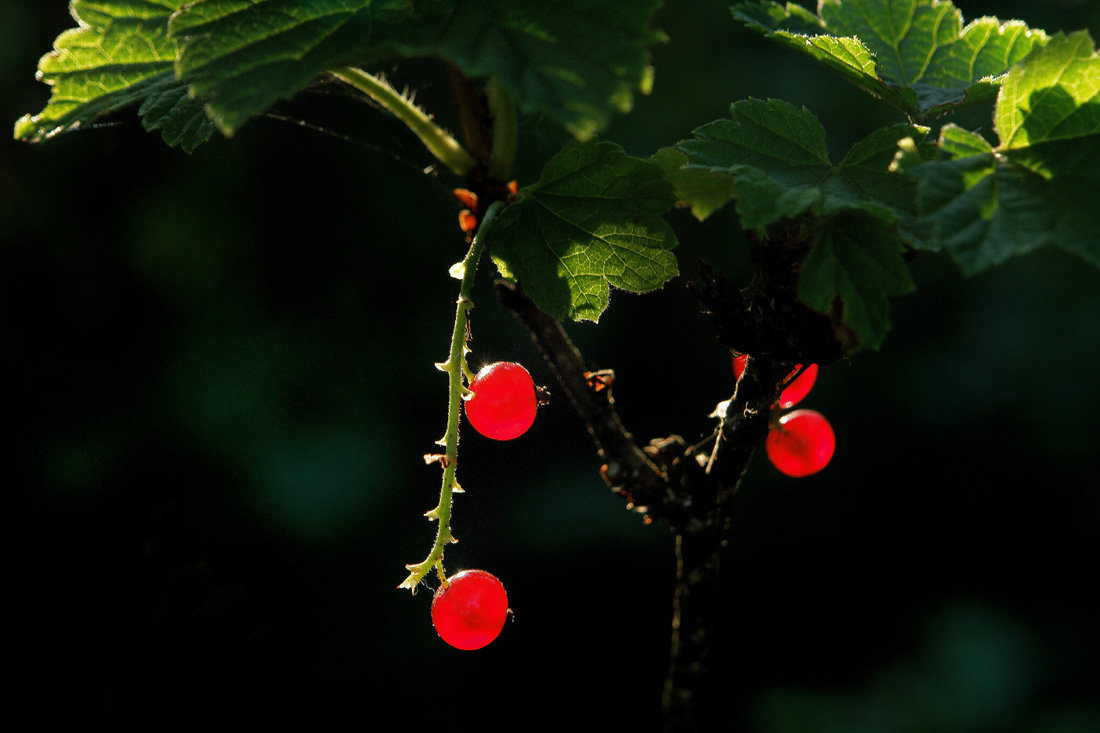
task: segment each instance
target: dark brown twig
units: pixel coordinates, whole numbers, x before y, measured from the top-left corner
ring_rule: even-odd
[[[638,445],[620,420],[606,390],[596,391],[589,383],[589,371],[579,353],[557,321],[539,309],[517,285],[501,282],[496,286],[499,298],[528,330],[536,344],[545,356],[567,395],[584,422],[604,464],[601,472],[608,484],[641,511],[661,503],[667,483],[662,472]]]
[[[669,664],[663,699],[666,731],[698,731],[703,713],[700,697],[709,670],[721,551],[730,513],[730,503],[753,451],[767,433],[770,407],[775,398],[782,367],[750,359],[733,398],[728,402],[713,444],[706,441],[689,449],[678,435],[653,441],[641,449],[621,422],[605,388],[608,375],[589,372],[581,356],[558,322],[537,308],[519,286],[501,282],[496,289],[501,300],[530,332],[585,424],[605,464],[601,469],[604,479],[636,509],[649,517],[667,519],[676,536],[677,573]]]
[[[448,64],[448,70],[454,92],[467,149],[476,160],[483,165],[489,160],[492,143],[492,125],[485,97],[479,85],[467,76],[454,64]]]

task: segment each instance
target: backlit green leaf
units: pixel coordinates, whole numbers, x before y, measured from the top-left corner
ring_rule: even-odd
[[[1058,246],[1100,266],[1100,223],[1091,213],[1100,197],[1100,60],[1086,31],[1054,37],[1048,46],[1014,69],[1005,81],[998,99],[994,122],[1001,142],[996,147],[977,134],[950,125],[942,129],[938,154],[932,158],[900,156],[898,162],[919,180],[918,205],[939,243],[948,250],[964,271],[971,274],[1048,244]]]
[[[22,117],[15,125],[15,138],[36,141],[90,123],[102,114],[137,105],[146,129],[161,129],[165,140],[189,151],[210,137],[214,128],[205,117],[200,103],[188,98],[186,83],[177,82],[173,69],[177,47],[167,34],[168,18],[182,4],[182,0],[74,0],[70,10],[81,27],[62,33],[55,42],[54,50],[42,58],[39,65],[39,78],[52,86],[51,98],[40,114]]]
[[[795,4],[763,0],[758,3],[742,3],[733,8],[734,16],[753,30],[805,54],[835,70],[865,90],[901,109],[910,119],[922,121],[946,111],[992,98],[1002,77],[1013,65],[1049,40],[1045,34],[1018,21],[1003,21],[985,16],[963,26],[962,15],[952,3],[941,0],[821,0],[816,15]]]
[[[613,113],[630,111],[636,92],[646,92],[652,79],[647,46],[664,39],[648,25],[661,0],[632,0],[610,3],[599,0],[561,0],[553,4],[532,0],[162,0],[74,0],[73,13],[82,26],[59,36],[55,51],[42,60],[41,77],[55,87],[49,106],[40,115],[23,117],[16,125],[16,137],[36,140],[84,124],[103,113],[132,105],[142,105],[145,125],[189,149],[208,138],[212,130],[207,115],[228,135],[281,99],[289,98],[329,70],[349,65],[367,65],[396,56],[437,56],[454,63],[467,75],[480,80],[496,79],[523,111],[545,114],[583,140],[607,125]]]
[[[1074,139],[1100,133],[1100,61],[1094,49],[1093,42],[1087,31],[1061,36],[1037,58],[1023,65],[1008,76],[1002,88],[995,115],[995,127],[1000,138],[1002,150],[1009,151],[1054,141]]]
[[[191,80],[193,94],[206,100],[208,113],[224,133],[231,134],[253,116],[262,112],[278,100],[292,96],[326,70],[338,66],[369,61],[394,48],[385,46],[398,23],[414,18],[412,0],[201,0],[185,5],[169,24],[171,36],[182,44],[176,73]]]
[[[661,0],[638,0],[610,3],[599,0],[563,0],[553,3],[530,0],[202,0],[186,5],[171,22],[171,36],[184,42],[177,71],[191,79],[193,92],[207,100],[209,113],[228,134],[278,100],[292,96],[326,70],[349,64],[364,65],[392,55],[436,55],[450,60],[472,78],[495,78],[511,93],[522,110],[547,114],[583,139],[607,124],[612,113],[629,111],[635,90],[644,89],[648,78],[648,45],[662,39],[647,24]]]
[[[521,190],[518,200],[503,211],[488,230],[488,245],[502,275],[518,280],[535,303],[554,318],[596,321],[607,307],[611,287],[637,293],[656,289],[678,274],[676,259],[671,251],[676,245],[675,235],[661,216],[676,200],[658,165],[626,155],[619,146],[605,142],[571,142],[548,162],[538,183]]]
[[[686,156],[686,171],[694,174],[694,188],[676,191],[681,198],[692,196],[692,190],[706,192],[705,213],[716,209],[715,192],[725,190],[731,194],[744,227],[760,230],[784,219],[793,219],[807,212],[825,217],[843,210],[858,209],[887,221],[903,220],[903,225],[911,221],[915,197],[915,183],[911,178],[888,170],[900,139],[907,137],[922,139],[927,130],[903,124],[878,130],[854,146],[838,166],[830,163],[824,130],[815,116],[807,110],[778,100],[766,101],[751,99],[733,103],[730,119],[713,122],[696,129],[692,139],[680,142],[675,148]]]

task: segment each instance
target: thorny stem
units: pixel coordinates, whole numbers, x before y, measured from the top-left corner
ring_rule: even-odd
[[[467,253],[455,274],[461,271],[461,282],[449,355],[447,361],[437,364],[437,368],[447,373],[449,380],[449,397],[447,426],[445,436],[440,442],[445,451],[443,457],[427,456],[428,460],[437,460],[443,464],[443,476],[438,505],[425,515],[438,523],[437,533],[432,549],[424,561],[406,566],[410,574],[398,587],[415,591],[421,581],[433,568],[437,569],[441,581],[446,580],[442,570],[442,556],[447,545],[456,541],[451,530],[450,523],[453,493],[463,491],[456,480],[457,452],[462,400],[468,391],[464,383],[469,370],[466,363],[468,311],[473,308],[472,291],[478,262],[484,249],[486,232],[503,203],[498,201],[490,206]]]
[[[478,164],[472,155],[447,132],[441,128],[423,111],[381,78],[354,67],[342,67],[329,71],[333,76],[365,93],[401,120],[415,133],[438,160],[455,173],[465,176]]]

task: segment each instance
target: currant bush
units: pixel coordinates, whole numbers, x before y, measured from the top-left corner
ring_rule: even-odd
[[[771,462],[780,472],[793,477],[804,477],[820,471],[830,462],[835,450],[835,434],[830,424],[822,414],[813,410],[799,409],[784,415],[770,431],[765,442],[766,453]]]
[[[448,644],[462,650],[476,650],[484,647],[496,639],[502,630],[508,614],[508,600],[503,584],[494,575],[482,570],[465,570],[454,575],[435,592],[431,608],[432,622],[439,636]]]
[[[472,427],[486,437],[498,440],[511,440],[523,434],[533,425],[537,408],[537,395],[531,375],[522,365],[511,362],[497,362],[481,369],[470,383],[470,389],[473,393],[465,403],[466,415]]]

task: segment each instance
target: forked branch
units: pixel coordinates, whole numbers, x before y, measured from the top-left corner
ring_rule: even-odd
[[[622,424],[605,388],[604,376],[588,371],[582,357],[557,321],[541,311],[517,285],[498,282],[498,296],[530,332],[589,431],[604,464],[600,471],[609,486],[650,519],[665,518],[676,536],[677,572],[669,663],[664,694],[665,726],[668,731],[696,730],[702,715],[700,695],[710,664],[721,551],[730,513],[730,503],[753,451],[767,433],[770,409],[778,384],[773,377],[777,370],[749,363],[733,397],[719,406],[719,427],[711,440],[689,448],[678,435],[653,441],[642,449]]]

